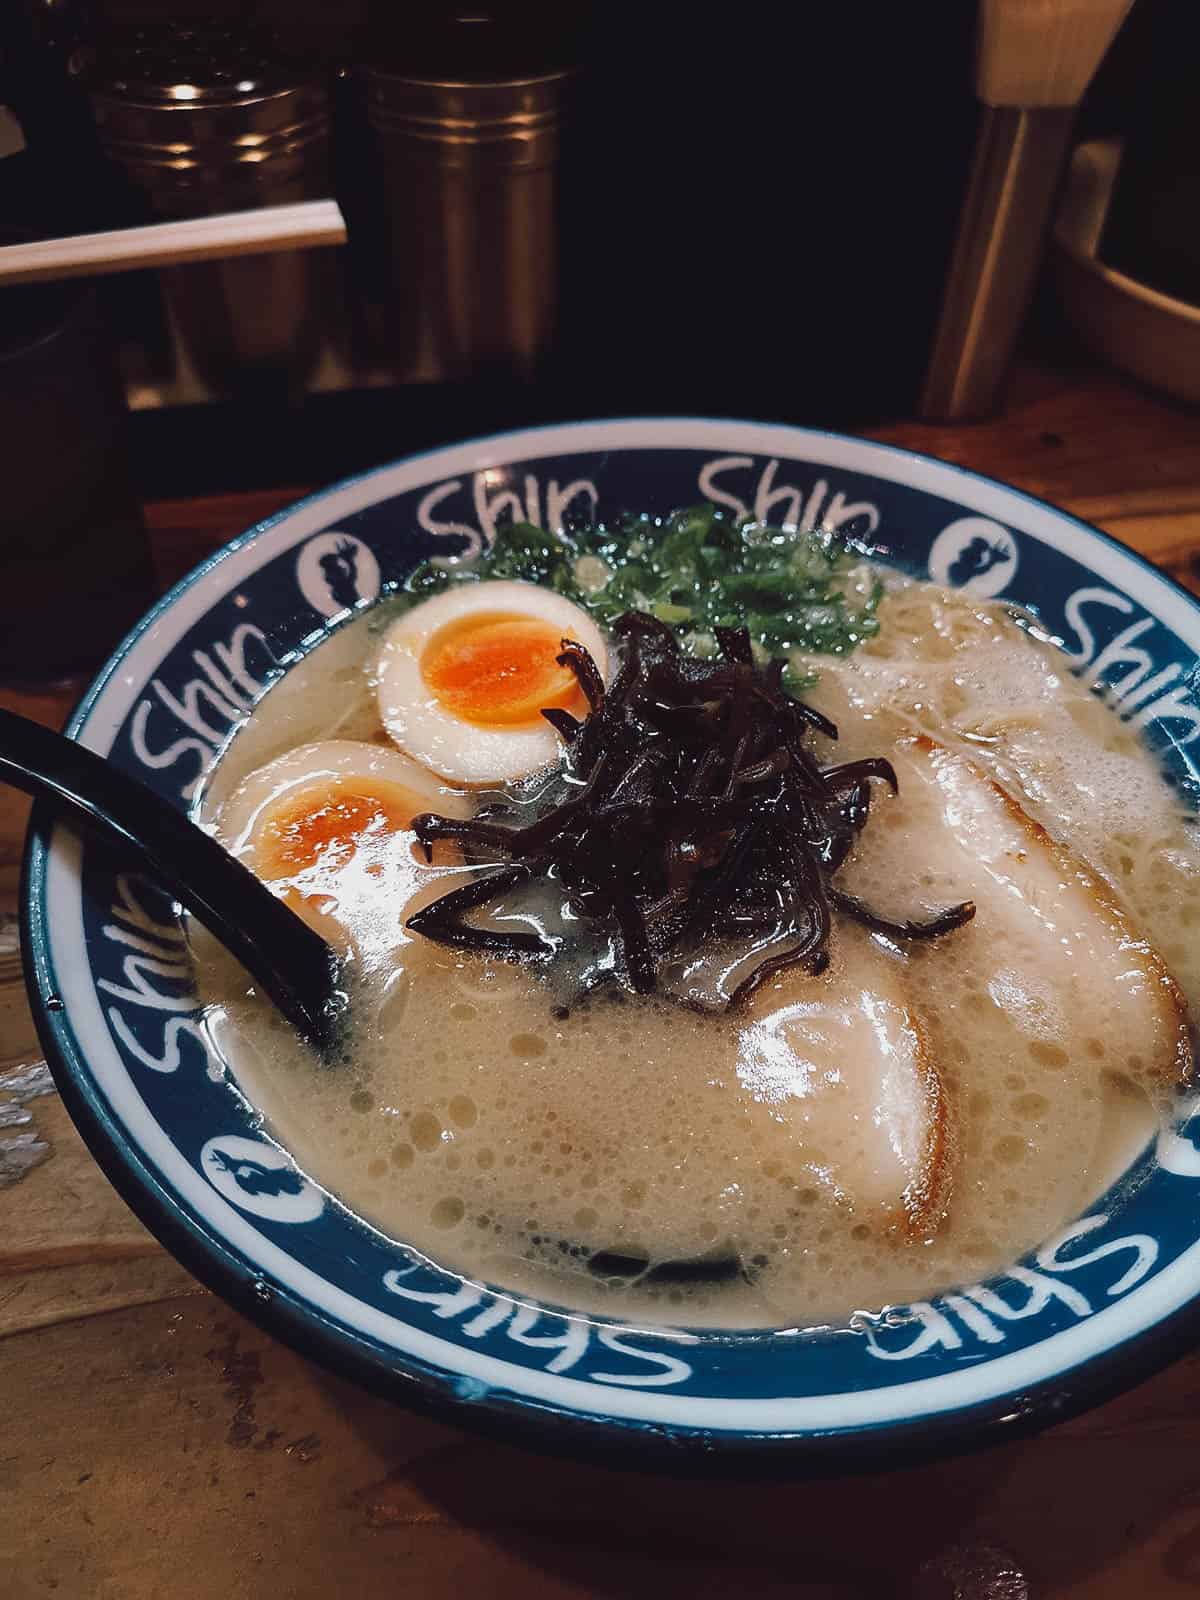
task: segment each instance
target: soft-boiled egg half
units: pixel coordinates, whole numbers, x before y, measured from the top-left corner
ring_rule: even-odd
[[[588,708],[573,671],[557,662],[566,639],[586,647],[602,676],[607,677],[607,653],[602,633],[582,610],[564,597],[525,582],[497,580],[455,587],[417,605],[387,628],[374,669],[382,725],[400,749],[452,783],[475,786],[516,779],[553,763],[561,746],[556,732],[540,714],[543,709],[562,709],[582,719]]]
[[[393,749],[363,741],[327,740],[299,746],[251,773],[222,805],[215,819],[216,834],[250,869],[324,937],[341,949],[352,943],[361,955],[379,955],[405,942],[404,920],[427,899],[446,890],[445,874],[458,858],[441,845],[432,871],[415,845],[412,818],[423,811],[465,817],[471,808],[423,768]]]

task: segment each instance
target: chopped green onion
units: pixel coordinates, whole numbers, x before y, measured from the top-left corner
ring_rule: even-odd
[[[685,652],[701,658],[714,653],[716,627],[748,626],[759,658],[776,657],[789,661],[783,680],[793,692],[812,686],[815,678],[790,666],[792,655],[845,654],[878,631],[877,610],[884,588],[860,554],[829,533],[782,529],[735,518],[707,503],[660,518],[627,516],[610,525],[595,525],[553,535],[529,523],[508,524],[500,529],[492,546],[474,561],[449,565],[427,560],[411,574],[400,591],[376,608],[378,626],[432,594],[461,583],[506,577],[547,585],[587,610],[604,626],[629,609],[644,609],[676,629]]]

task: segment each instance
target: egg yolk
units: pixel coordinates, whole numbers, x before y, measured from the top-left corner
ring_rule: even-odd
[[[314,795],[312,791],[272,811],[262,826],[255,844],[264,877],[292,877],[318,866],[336,873],[364,846],[375,845],[386,837],[407,830],[415,813],[430,809],[399,789],[393,793],[343,788],[324,788]]]
[[[420,662],[423,680],[441,706],[457,718],[481,726],[511,726],[533,722],[544,707],[580,712],[587,708],[573,672],[557,663],[562,650],[562,632],[539,618],[513,614],[477,613],[442,627],[431,639]]]

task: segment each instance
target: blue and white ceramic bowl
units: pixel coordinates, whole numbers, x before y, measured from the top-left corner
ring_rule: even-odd
[[[35,1013],[60,1089],[100,1163],[146,1224],[207,1283],[266,1327],[335,1369],[393,1395],[583,1450],[608,1446],[632,1459],[760,1456],[808,1468],[954,1445],[1053,1420],[1132,1380],[1183,1346],[1200,1289],[1200,1120],[1186,1118],[1141,1158],[1153,1172],[1125,1199],[1111,1194],[1008,1273],[881,1320],[823,1335],[786,1331],[705,1335],[626,1326],[531,1303],[439,1270],[365,1228],[304,1178],[255,1126],[208,1053],[179,924],[170,903],[61,829],[37,826],[28,855],[26,919]],[[551,427],[488,438],[403,461],[316,495],[238,538],[174,589],[121,646],[75,714],[69,732],[182,807],[232,729],[286,666],[399,582],[420,558],[478,548],[511,516],[557,526],[566,507],[665,511],[704,498],[763,519],[844,529],[907,569],[1034,608],[1088,682],[1106,683],[1177,780],[1191,786],[1200,735],[1200,606],[1167,579],[1104,535],[1023,494],[939,462],[880,445],[792,428],[709,420],[627,420]]]

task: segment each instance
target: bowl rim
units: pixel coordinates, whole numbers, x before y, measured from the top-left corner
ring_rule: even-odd
[[[264,1284],[219,1234],[168,1191],[142,1149],[113,1115],[86,1066],[86,1056],[57,995],[43,903],[53,828],[42,808],[35,808],[26,847],[21,886],[22,930],[30,1001],[42,1046],[69,1112],[104,1172],[142,1221],[196,1276],[268,1332],[334,1372],[461,1425],[552,1450],[683,1470],[822,1472],[867,1469],[987,1445],[1061,1421],[1150,1375],[1191,1346],[1200,1323],[1200,1294],[1026,1387],[931,1413],[817,1430],[723,1430],[579,1410],[499,1388],[468,1404],[454,1386],[459,1376],[405,1351],[382,1352],[369,1337],[325,1318],[317,1307],[289,1287]],[[77,738],[101,695],[133,647],[180,598],[238,551],[297,514],[395,469],[488,447],[506,447],[500,461],[569,453],[571,429],[738,429],[773,436],[799,457],[807,440],[849,446],[858,457],[853,466],[923,490],[912,468],[993,488],[1038,508],[1119,554],[1183,600],[1193,617],[1200,616],[1200,602],[1167,573],[1110,535],[1028,492],[930,455],[841,433],[729,418],[637,417],[590,420],[489,434],[406,456],[316,491],[263,519],[207,557],[170,589],[123,640],[82,698],[66,727]],[[628,449],[706,448],[712,437],[684,443],[634,443]]]

